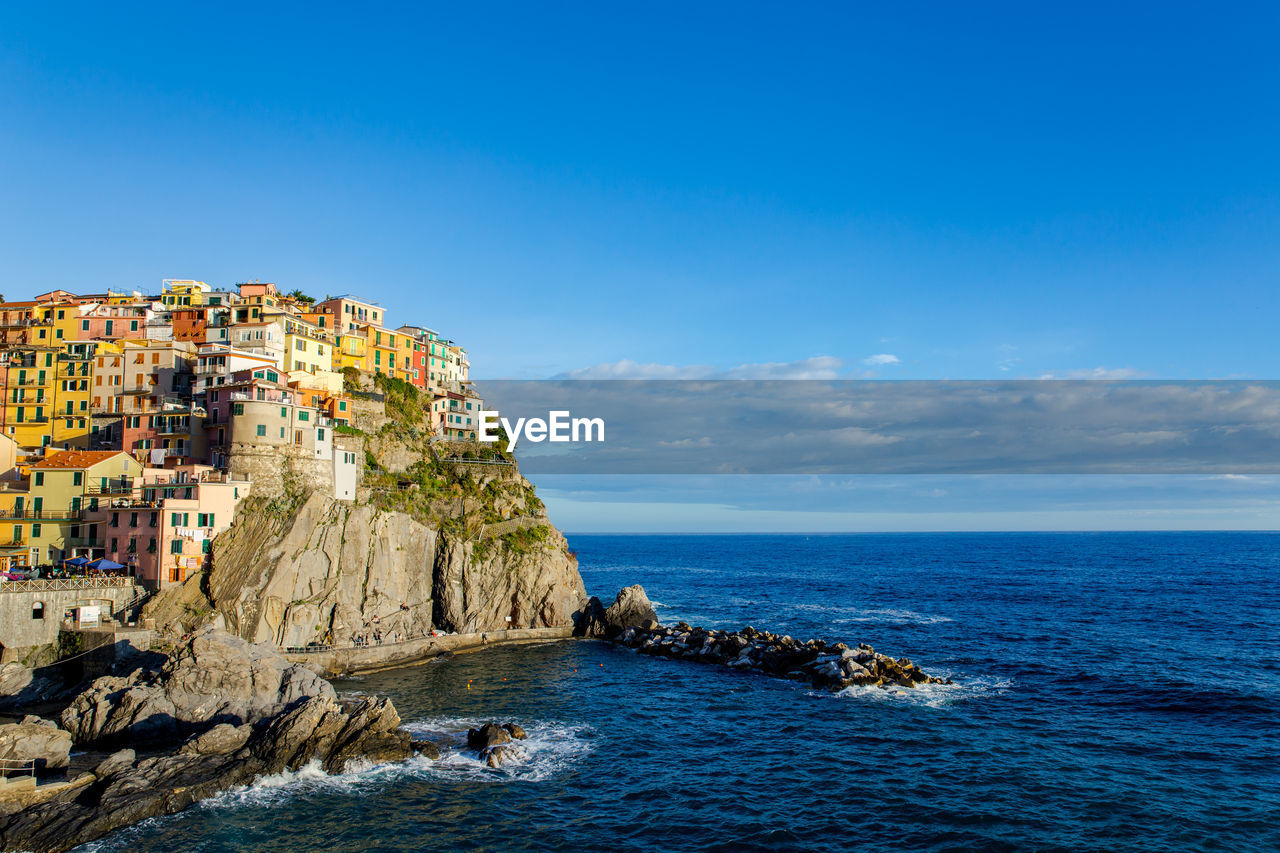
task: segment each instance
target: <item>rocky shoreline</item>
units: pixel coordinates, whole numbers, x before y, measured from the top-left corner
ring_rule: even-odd
[[[390,700],[367,697],[352,701],[340,699],[329,683],[304,667],[288,663],[268,647],[255,646],[219,630],[207,628],[196,633],[170,657],[146,661],[129,674],[102,676],[72,700],[55,722],[28,717],[21,723],[0,726],[0,757],[18,760],[37,759],[44,785],[0,799],[0,849],[57,853],[150,817],[175,813],[202,799],[260,777],[317,763],[327,772],[340,772],[350,761],[395,762],[414,755],[414,746]],[[75,771],[68,758],[73,746],[98,757],[92,766]]]

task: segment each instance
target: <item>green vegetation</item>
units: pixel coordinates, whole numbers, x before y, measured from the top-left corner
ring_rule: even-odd
[[[77,632],[61,631],[58,636],[57,645],[57,656],[59,660],[71,657],[84,651],[85,638],[83,634]]]
[[[366,433],[358,428],[343,424],[334,424],[332,428],[335,433],[353,436],[366,436]]]
[[[360,370],[354,367],[349,366],[342,368],[344,392],[348,394],[361,390],[360,381]]]
[[[394,422],[402,424],[418,424],[427,417],[427,410],[424,405],[425,394],[420,393],[418,388],[410,383],[378,372],[374,377],[374,385],[385,397],[384,404],[386,416]]]

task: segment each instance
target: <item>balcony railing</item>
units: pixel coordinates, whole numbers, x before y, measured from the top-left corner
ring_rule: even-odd
[[[69,511],[0,509],[0,519],[7,520],[71,520],[81,518],[82,512]]]
[[[109,483],[104,486],[100,484],[86,485],[84,492],[85,495],[125,495],[132,494],[134,490],[132,483]]]
[[[91,577],[82,577],[50,579],[45,578],[14,581],[0,581],[0,592],[41,592],[68,591],[90,589],[120,588],[134,585],[134,579],[129,577]]]

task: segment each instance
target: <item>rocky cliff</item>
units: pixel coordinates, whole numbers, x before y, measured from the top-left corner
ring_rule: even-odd
[[[530,483],[495,446],[431,443],[426,431],[425,412],[413,390],[392,380],[381,385],[386,401],[359,406],[351,436],[362,440],[365,466],[356,502],[337,502],[322,494],[258,495],[242,501],[235,523],[214,542],[212,568],[183,587],[167,591],[147,608],[160,627],[179,633],[220,617],[230,631],[252,642],[269,642],[281,647],[407,640],[429,635],[432,630],[466,632],[570,625],[587,600],[575,560],[561,534],[551,524]]]

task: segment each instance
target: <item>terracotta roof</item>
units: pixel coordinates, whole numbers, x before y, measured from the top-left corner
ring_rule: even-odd
[[[101,451],[76,451],[68,450],[58,452],[31,466],[37,469],[79,469],[88,468],[119,455],[129,455],[117,450]]]

